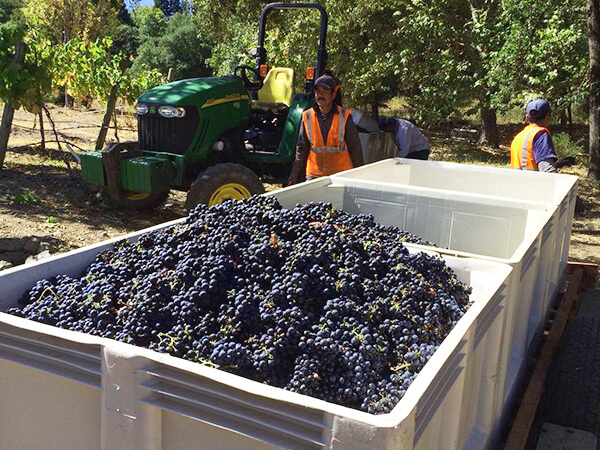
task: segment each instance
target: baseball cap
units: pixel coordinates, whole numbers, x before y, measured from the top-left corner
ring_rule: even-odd
[[[394,119],[389,117],[381,116],[380,116],[378,121],[379,129],[381,130],[385,130],[389,128],[390,126],[394,125]]]
[[[526,108],[526,112],[530,119],[540,119],[546,116],[551,110],[550,106],[547,100],[543,99],[538,99],[531,101],[527,104]]]
[[[331,90],[333,92],[336,87],[336,83],[332,77],[327,75],[322,75],[315,81],[314,86],[322,86],[327,88]]]

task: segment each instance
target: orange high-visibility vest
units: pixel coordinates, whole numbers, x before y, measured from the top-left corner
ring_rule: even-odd
[[[303,112],[302,117],[305,130],[311,145],[307,163],[306,172],[307,176],[319,177],[324,176],[331,175],[335,173],[353,168],[352,161],[344,139],[345,129],[347,121],[352,111],[348,109],[337,106],[338,114],[333,115],[332,123],[327,138],[326,145],[323,141],[323,137],[317,117],[317,113],[311,108]]]
[[[532,123],[524,128],[521,132],[516,135],[511,144],[511,168],[527,170],[538,170],[538,166],[535,160],[533,149],[533,143],[535,136],[542,132],[546,132],[550,134],[549,130],[534,123]]]

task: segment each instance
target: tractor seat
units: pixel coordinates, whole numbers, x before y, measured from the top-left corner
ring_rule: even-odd
[[[290,68],[283,68],[275,67],[270,69],[265,78],[263,86],[258,92],[258,100],[252,101],[252,108],[269,109],[280,109],[290,106],[294,93],[294,81],[295,77],[294,70]]]

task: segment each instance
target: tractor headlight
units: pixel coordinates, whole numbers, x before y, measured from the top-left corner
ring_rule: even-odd
[[[186,114],[185,108],[181,107],[168,106],[164,105],[166,106],[160,106],[158,109],[158,113],[162,116],[166,118],[183,118]]]
[[[149,109],[147,105],[143,104],[137,104],[136,107],[136,111],[138,115],[144,115],[148,113]]]
[[[178,112],[176,107],[170,106],[160,106],[158,109],[158,113],[162,116],[166,118],[172,118],[177,117]]]

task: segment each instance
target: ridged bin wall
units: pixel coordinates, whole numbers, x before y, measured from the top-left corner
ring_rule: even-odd
[[[401,183],[382,172],[372,181],[366,167],[266,194],[277,196],[285,207],[313,200],[329,202],[352,213],[370,213],[381,223],[398,225],[434,243],[439,247],[407,245],[413,251],[439,252],[459,277],[473,287],[473,305],[418,376],[403,399],[390,414],[375,416],[261,384],[187,361],[110,340],[59,329],[0,313],[0,414],[0,449],[49,448],[153,449],[202,448],[360,448],[378,449],[483,448],[492,445],[513,390],[523,373],[519,372],[543,323],[566,261],[577,181],[567,180],[549,202],[509,198],[484,190],[478,194],[462,188],[427,187]],[[4,311],[38,280],[60,274],[78,276],[101,250],[111,247],[115,239],[0,273],[0,311]],[[444,163],[416,162],[410,171],[421,164],[438,164],[445,176],[458,179],[457,169]],[[503,171],[504,183],[512,186],[531,174]],[[414,164],[395,159],[380,164],[392,171]],[[182,221],[176,221],[144,231],[160,229]],[[142,232],[123,237],[135,240]]]
[[[497,370],[502,358],[500,348],[512,279],[510,266],[476,259],[443,256],[461,280],[473,287],[472,306],[429,361],[391,414],[376,416],[268,386],[191,362],[111,340],[60,329],[0,312],[0,397],[9,401],[0,402],[0,448],[14,450],[37,448],[135,449],[226,448],[358,448],[366,449],[458,448],[469,442],[487,442],[497,421],[495,411],[499,402]],[[0,276],[0,311],[16,305],[17,300],[36,280],[60,274],[79,276],[99,251],[110,248],[115,239],[106,242],[56,256],[44,261],[3,272]],[[134,241],[140,232],[127,236]]]
[[[284,207],[291,208],[296,203],[304,203],[314,200],[329,202],[338,208],[353,213],[371,214],[378,223],[393,225],[415,234],[437,246],[407,244],[408,247],[434,251],[453,256],[482,259],[510,265],[513,269],[511,286],[501,346],[502,357],[498,369],[498,396],[505,400],[496,404],[494,416],[501,415],[506,405],[512,403],[534,341],[541,334],[551,302],[552,277],[558,265],[553,263],[562,252],[558,208],[549,204],[511,200],[503,198],[399,184],[353,178],[349,176],[337,176],[315,180],[300,186],[293,186],[269,194],[276,196]]]

